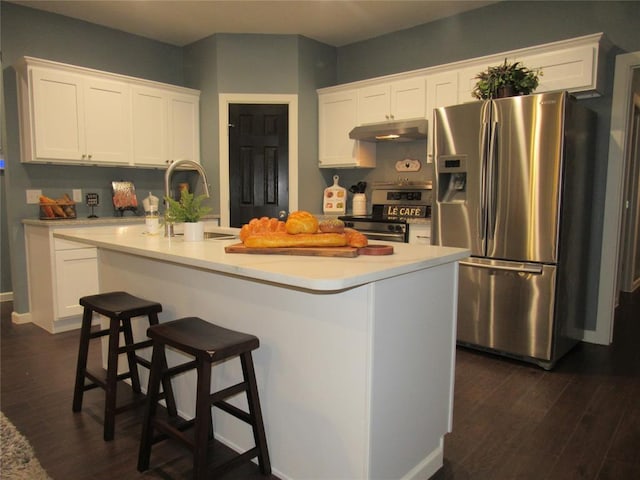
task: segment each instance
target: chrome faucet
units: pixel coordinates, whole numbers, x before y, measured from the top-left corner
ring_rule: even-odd
[[[207,198],[210,197],[209,187],[205,171],[203,167],[200,164],[188,159],[182,159],[174,161],[170,164],[165,173],[164,182],[164,192],[165,198],[170,197],[170,185],[171,177],[175,169],[179,167],[189,167],[192,169],[197,171],[202,178],[204,190],[204,194]],[[173,221],[166,217],[166,212],[165,215],[165,237],[171,237],[175,235]],[[167,202],[164,199],[165,207]]]

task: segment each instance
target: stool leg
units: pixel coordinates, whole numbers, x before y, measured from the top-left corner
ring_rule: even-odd
[[[140,383],[135,350],[127,350],[126,354],[133,392],[141,393]],[[129,346],[134,344],[131,322],[131,318],[122,318],[122,322],[125,345]]]
[[[260,453],[258,457],[260,469],[263,474],[271,474],[271,468],[267,444],[259,398],[254,366],[251,351],[240,355],[244,378],[248,385],[247,396],[249,411],[252,421],[253,432],[255,441]]]
[[[107,369],[104,422],[104,432],[103,436],[105,441],[112,440],[114,436],[115,424],[116,397],[117,391],[119,334],[120,320],[115,317],[110,319],[108,356],[107,365]]]
[[[171,379],[168,377],[162,376],[162,383],[163,391],[165,394],[165,400],[167,407],[168,412],[170,416],[174,417],[178,415],[177,410],[174,393],[172,388]],[[149,321],[149,325],[152,326],[159,324],[158,316],[156,312],[152,312],[148,315]],[[163,348],[162,363],[163,361],[162,367],[165,371],[168,367],[166,359],[166,354]]]
[[[160,385],[163,374],[163,367],[166,362],[161,361],[165,358],[164,346],[156,343],[154,343],[152,354],[151,368],[150,373],[147,395],[147,400],[142,428],[142,432],[139,452],[137,469],[141,472],[148,470],[150,461],[151,448],[153,443],[153,420],[156,414]]]
[[[84,308],[80,336],[75,382],[72,411],[75,412],[81,411],[83,398],[85,378],[90,340],[90,333],[93,313],[89,308]]]
[[[197,360],[197,384],[196,407],[195,435],[194,442],[193,460],[194,467],[193,476],[194,480],[203,480],[207,478],[207,453],[212,420],[210,395],[211,389],[211,364],[199,358]]]

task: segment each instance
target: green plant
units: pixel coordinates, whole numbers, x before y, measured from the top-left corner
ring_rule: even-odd
[[[201,205],[202,201],[207,197],[203,194],[196,197],[194,194],[190,193],[186,190],[181,190],[181,197],[179,201],[168,197],[165,197],[168,207],[166,214],[168,220],[179,223],[183,222],[194,223],[200,221],[201,217],[210,211],[210,208]]]
[[[510,88],[512,91],[512,95],[526,95],[531,93],[538,87],[539,81],[539,76],[542,76],[542,71],[538,69],[531,70],[524,66],[519,62],[509,63],[505,57],[504,63],[497,66],[490,67],[485,71],[478,74],[475,78],[478,80],[472,92],[473,96],[479,99],[489,99],[507,95],[500,95],[500,89]]]

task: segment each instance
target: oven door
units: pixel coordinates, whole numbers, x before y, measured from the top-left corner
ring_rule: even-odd
[[[393,242],[404,243],[408,243],[408,239],[405,232],[389,232],[369,231],[357,230],[366,236],[368,240],[377,240]]]

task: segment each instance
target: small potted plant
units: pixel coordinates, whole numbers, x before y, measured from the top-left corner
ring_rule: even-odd
[[[531,93],[538,87],[539,81],[539,76],[543,75],[539,69],[533,70],[526,67],[519,62],[509,63],[505,57],[504,63],[497,66],[490,67],[485,71],[478,74],[475,78],[478,80],[472,93],[473,96],[482,100],[519,95],[526,95]]]
[[[165,197],[165,201],[167,202],[166,221],[174,223],[184,223],[184,237],[185,241],[192,241],[203,240],[204,236],[204,224],[201,220],[202,216],[212,210],[208,207],[202,206],[202,202],[207,196],[203,194],[196,196],[185,189],[181,191],[180,201],[176,200],[169,197]]]

